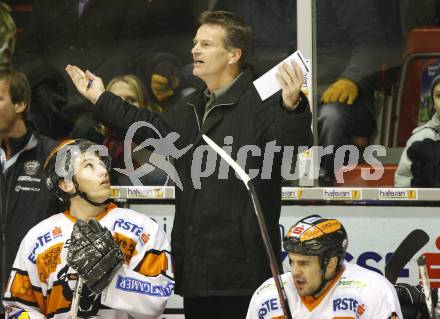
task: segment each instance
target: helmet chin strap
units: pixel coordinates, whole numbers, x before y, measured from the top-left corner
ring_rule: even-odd
[[[314,296],[319,295],[323,290],[328,282],[329,282],[337,275],[338,271],[335,272],[334,276],[331,277],[333,278],[327,279],[326,280],[325,276],[329,260],[323,260],[319,263],[321,263],[322,276],[321,277],[321,283],[318,288],[313,291],[311,295]],[[339,266],[337,269],[338,270]]]
[[[109,203],[110,201],[110,199],[107,199],[100,203],[92,201],[92,200],[88,198],[87,194],[84,192],[78,192],[78,195],[92,205],[98,207]]]
[[[332,277],[331,279],[326,279],[325,276],[327,263],[324,263],[321,267],[322,270],[321,283],[318,288],[314,290],[311,294],[311,295],[315,297],[316,296],[320,294],[323,290],[328,282],[331,281]]]
[[[78,195],[79,196],[92,205],[97,207],[108,204],[110,201],[110,199],[107,199],[101,202],[96,202],[91,200],[88,196],[86,192],[81,191],[79,185],[76,180],[75,177],[72,177],[72,181],[74,184],[76,192],[73,194],[71,194],[70,198],[72,198]]]

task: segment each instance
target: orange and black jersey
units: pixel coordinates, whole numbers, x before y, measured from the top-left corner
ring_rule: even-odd
[[[99,295],[92,294],[85,285],[81,294],[79,315],[89,318],[97,316],[108,318],[127,318],[129,317],[156,318],[163,312],[166,302],[174,287],[169,244],[165,234],[156,222],[149,218],[132,210],[119,208],[111,204],[96,219],[111,231],[115,240],[119,245],[125,256],[124,266],[116,273],[108,287]],[[69,311],[78,274],[65,262],[70,242],[71,231],[76,220],[67,212],[48,218],[30,230],[21,244],[8,282],[4,300],[7,316],[14,318],[22,312],[27,312],[30,318],[67,318]]]

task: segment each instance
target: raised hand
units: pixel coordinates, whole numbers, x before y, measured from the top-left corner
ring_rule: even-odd
[[[67,65],[66,70],[73,83],[81,95],[82,95],[94,104],[95,104],[100,95],[105,91],[105,88],[102,79],[96,76],[88,70],[85,72],[78,67],[77,66]]]

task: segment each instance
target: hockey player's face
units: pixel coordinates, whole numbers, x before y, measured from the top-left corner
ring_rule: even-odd
[[[90,152],[82,153],[78,159],[75,177],[81,191],[87,193],[87,195],[92,201],[101,202],[107,200],[110,196],[111,192],[108,172],[107,168],[97,155]]]
[[[23,103],[15,104],[11,101],[11,98],[9,90],[10,84],[0,79],[0,138],[2,135],[6,135],[11,132],[11,131],[16,124],[18,119],[18,114],[25,110],[25,106]]]
[[[322,277],[322,271],[320,265],[318,256],[308,256],[291,253],[289,253],[290,265],[294,283],[300,296],[308,296],[312,295],[319,287],[321,283]]]

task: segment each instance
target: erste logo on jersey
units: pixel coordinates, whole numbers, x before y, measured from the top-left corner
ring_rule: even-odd
[[[365,304],[360,301],[358,301],[357,297],[351,296],[338,296],[333,299],[333,309],[334,313],[340,315],[344,314],[346,318],[347,317],[354,314],[356,319],[357,318],[361,318],[362,315],[365,311]]]
[[[62,236],[62,231],[60,227],[56,226],[52,231],[52,234],[54,238],[57,238]]]
[[[137,237],[138,237],[138,241],[142,244],[140,245],[144,245],[149,241],[150,235],[151,234],[143,233],[143,227],[139,226],[134,223],[125,220],[121,218],[117,219],[114,223],[113,229],[114,231],[118,228],[128,231],[132,233]]]
[[[268,318],[270,317],[266,317],[266,315],[270,314],[274,311],[276,311],[280,309],[280,308],[278,304],[277,298],[272,298],[263,302],[258,310],[258,318],[261,319]]]
[[[36,264],[36,250],[45,246],[56,238],[63,237],[63,235],[62,231],[60,227],[56,226],[50,231],[36,238],[36,242],[33,249],[31,253],[29,254],[28,259],[30,261],[34,264]]]

